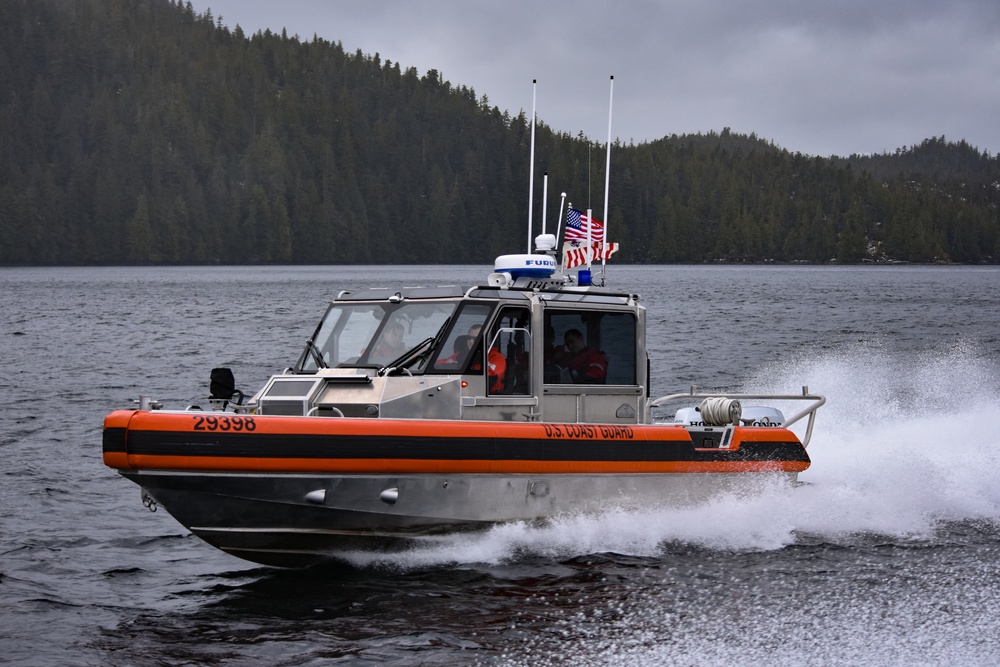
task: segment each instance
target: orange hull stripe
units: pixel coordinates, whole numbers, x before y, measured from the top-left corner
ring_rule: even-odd
[[[131,468],[127,454],[123,452],[104,452],[103,459],[104,464],[109,467],[119,469],[127,469]]]
[[[681,425],[636,425],[491,422],[438,420],[409,420],[260,416],[242,416],[253,421],[253,434],[286,435],[390,436],[413,437],[456,438],[568,439],[621,440],[626,432],[625,439],[653,441],[691,441],[688,433]],[[128,426],[129,431],[205,432],[206,418],[235,420],[239,416],[202,412],[176,413],[119,411],[111,414],[105,419],[105,428]],[[741,437],[755,430],[737,429],[734,439],[789,442],[790,435],[786,429],[757,429],[771,431],[765,435],[757,434],[751,438]],[[224,428],[212,427],[211,431],[235,433],[246,429],[241,425],[237,429],[230,423]]]
[[[124,428],[128,426],[129,422],[133,415],[140,414],[136,411],[132,410],[116,410],[106,416],[104,423],[104,428]]]
[[[787,429],[778,427],[758,427],[754,428],[738,427],[734,430],[733,442],[787,442],[798,441],[797,437]]]

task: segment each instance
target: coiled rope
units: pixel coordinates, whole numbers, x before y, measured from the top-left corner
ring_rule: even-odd
[[[703,420],[704,424],[708,426],[723,426],[736,423],[739,423],[742,413],[742,409],[741,404],[738,400],[721,397],[711,397],[703,400],[698,408]]]

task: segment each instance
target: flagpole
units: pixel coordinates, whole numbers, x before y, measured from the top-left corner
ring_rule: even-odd
[[[565,249],[564,247],[566,243],[565,238],[565,231],[561,229],[563,220],[561,216],[557,228],[556,240],[557,238],[557,247],[559,247],[560,251],[561,262],[565,262]],[[566,229],[568,229],[568,209],[571,209],[573,206],[571,202],[567,202],[567,214],[566,222],[567,221]],[[566,193],[562,193],[562,198],[565,202]],[[560,233],[562,234],[563,239],[560,243]]]
[[[532,253],[532,231],[533,196],[534,174],[535,134],[536,95],[537,83],[537,79],[533,79],[533,97],[532,106],[531,129],[530,163],[529,172],[529,192],[528,215],[528,229],[527,252]]]
[[[610,243],[609,226],[609,184],[610,176],[612,124],[613,94],[614,75],[613,74],[610,78],[609,118],[608,127],[607,154],[606,161],[605,184],[604,211],[603,217],[604,229],[604,244]],[[602,284],[605,270],[606,261],[604,255],[606,254],[602,252]]]
[[[569,229],[569,209],[573,208],[573,202],[568,202],[566,205],[566,229]],[[566,234],[567,233],[563,232],[563,245],[566,245]],[[559,241],[559,233],[560,232],[556,231],[556,243],[560,242]],[[565,191],[563,194],[563,201],[567,200]],[[559,220],[559,225],[562,226],[562,219]]]
[[[587,263],[587,271],[591,270],[592,265],[593,253],[592,239],[593,219],[592,209],[588,208],[587,211],[587,256],[588,260]]]

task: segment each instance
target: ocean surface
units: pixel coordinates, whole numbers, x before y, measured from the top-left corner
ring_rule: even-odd
[[[138,488],[101,463],[102,417],[146,394],[174,408],[205,400],[211,367],[229,366],[247,393],[293,362],[329,301],[339,290],[366,286],[482,284],[491,267],[0,268],[0,662],[21,665],[796,665],[998,665],[1000,660],[1000,273],[998,267],[608,266],[609,286],[641,294],[647,310],[654,397],[691,386],[799,393],[804,385],[827,396],[809,450],[813,463],[795,488],[766,488],[681,511],[615,512],[535,526],[512,524],[401,555],[359,554],[350,562],[294,571],[259,567],[213,549],[190,535],[165,512],[143,508]]]

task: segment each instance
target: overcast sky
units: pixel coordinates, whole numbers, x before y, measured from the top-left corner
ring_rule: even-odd
[[[615,77],[611,136],[627,142],[652,140],[673,134],[731,130],[759,136],[792,151],[823,156],[890,151],[943,135],[950,141],[964,140],[994,156],[1000,151],[1000,0],[627,0],[615,4],[585,0],[191,0],[199,14],[210,8],[232,30],[238,23],[247,34],[268,28],[310,41],[313,35],[399,63],[403,69],[414,66],[422,77],[431,68],[454,85],[464,85],[511,114],[532,109],[532,79],[537,79],[537,117],[558,131],[582,133],[602,143],[607,138],[611,75]]]

